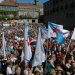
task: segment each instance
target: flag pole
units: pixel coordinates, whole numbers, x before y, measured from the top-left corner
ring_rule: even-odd
[[[70,33],[71,34],[69,43],[67,48],[66,55],[68,53],[69,47],[72,41],[71,38],[72,34]]]
[[[46,72],[47,61],[49,49],[49,40],[48,42],[49,38],[47,38],[47,45],[48,43],[47,47],[46,56],[45,68],[45,74],[47,71]]]
[[[69,47],[71,43],[71,39],[70,39],[67,49],[66,55],[69,49]]]

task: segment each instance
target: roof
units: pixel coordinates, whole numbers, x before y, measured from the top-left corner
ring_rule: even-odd
[[[0,6],[17,6],[17,4],[13,2],[2,2],[1,4],[0,2]]]
[[[21,3],[9,2],[3,1],[5,2],[0,3],[0,6],[16,6],[29,7],[36,7],[43,8],[43,6],[41,5],[37,5],[30,3]]]
[[[40,8],[44,6],[40,5],[37,5],[29,3],[18,3],[17,2],[18,6],[29,7],[40,7]]]

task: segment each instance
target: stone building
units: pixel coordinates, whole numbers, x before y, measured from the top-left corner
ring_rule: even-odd
[[[49,0],[43,4],[44,6],[44,22],[47,23],[49,21],[59,24],[63,25],[64,27],[65,28],[70,30],[74,29],[75,23],[75,0]]]
[[[0,20],[9,19],[13,19],[16,15],[17,17],[17,8],[18,6],[16,4],[12,2],[8,2],[4,1],[5,2],[0,3]]]
[[[27,4],[23,3],[18,3],[18,14],[20,18],[24,18],[26,22],[33,23],[31,22],[35,22],[38,23],[38,19],[40,15],[42,15],[41,9],[42,11],[43,7],[42,6],[36,5],[29,3],[30,4],[25,3]]]
[[[35,22],[38,23],[40,15],[43,15],[43,6],[42,5],[38,5],[38,2],[39,0],[34,0],[35,4],[31,4],[31,3],[17,3],[17,2],[14,2],[14,0],[4,0],[2,3],[0,3],[0,11],[2,11],[5,12],[5,14],[2,14],[0,13],[0,16],[4,16],[5,15],[5,16],[13,17],[14,18],[15,17],[15,19],[19,19],[19,20],[21,19],[21,20],[24,20],[25,22],[27,22],[27,23],[32,23]],[[10,12],[10,11],[16,11],[16,14],[14,13],[15,15],[12,14],[12,13],[8,13],[8,14],[6,14],[6,11]],[[17,14],[17,15],[16,15]]]

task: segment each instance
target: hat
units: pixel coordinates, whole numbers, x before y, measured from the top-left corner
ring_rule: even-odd
[[[56,71],[62,71],[63,69],[59,66],[57,66],[56,69]]]
[[[57,72],[53,69],[51,69],[50,74],[56,73]]]

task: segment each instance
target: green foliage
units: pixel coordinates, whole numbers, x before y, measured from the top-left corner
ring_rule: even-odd
[[[16,19],[17,15],[18,12],[16,11],[12,11],[4,10],[0,10],[0,20],[5,20],[6,17],[8,20],[12,19]],[[11,14],[15,17],[10,17],[9,15]]]
[[[10,14],[17,15],[17,11],[12,11],[4,10],[0,10],[0,14],[3,15],[9,15]]]

